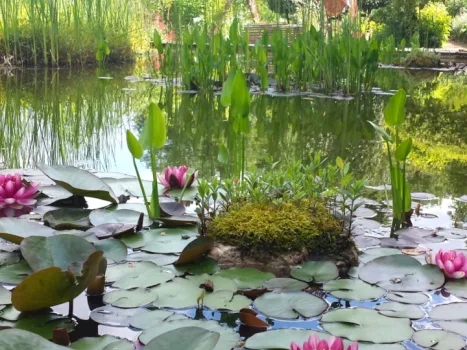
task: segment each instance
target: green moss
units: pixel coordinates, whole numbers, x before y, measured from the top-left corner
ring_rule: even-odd
[[[340,249],[340,237],[341,230],[338,222],[321,203],[312,203],[304,201],[300,203],[286,203],[278,205],[274,204],[250,203],[237,204],[229,211],[216,217],[208,227],[208,234],[215,238],[220,243],[236,246],[242,250],[249,251],[257,249],[273,252],[300,251],[306,248],[309,253],[323,255],[337,253]]]

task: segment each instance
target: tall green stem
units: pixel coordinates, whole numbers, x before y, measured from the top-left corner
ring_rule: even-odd
[[[156,218],[160,217],[159,192],[158,194],[157,170],[156,157],[155,150],[153,147],[150,151],[151,162],[151,166],[153,177],[152,189],[151,204],[151,217]]]
[[[136,162],[135,158],[133,158],[133,163],[136,173],[139,184],[142,191],[143,196],[145,205],[149,216],[151,213],[148,199],[147,198],[146,192],[144,188]]]

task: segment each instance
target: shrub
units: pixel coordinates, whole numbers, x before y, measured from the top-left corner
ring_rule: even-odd
[[[343,249],[340,240],[341,228],[338,222],[320,202],[310,202],[304,200],[300,202],[285,202],[281,204],[263,203],[238,203],[227,212],[216,217],[208,227],[208,235],[212,236],[218,242],[235,246],[244,251],[251,251],[256,249],[274,252],[301,251],[305,248],[308,252],[323,255],[336,253]]]
[[[465,13],[457,16],[453,19],[451,37],[454,40],[463,42],[467,42],[467,12]]]
[[[429,3],[420,11],[419,18],[419,29],[421,44],[426,47],[441,47],[443,43],[448,40],[451,29],[452,18],[449,14],[444,4],[440,3]]]
[[[410,67],[440,67],[440,55],[434,52],[428,50],[418,49],[413,49],[406,57],[403,62],[405,66]]]
[[[450,15],[454,17],[461,14],[463,10],[464,11],[467,11],[467,0],[446,0],[445,3],[447,9]]]

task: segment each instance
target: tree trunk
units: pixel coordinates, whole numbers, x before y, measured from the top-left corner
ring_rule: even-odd
[[[247,0],[248,6],[250,10],[253,20],[254,23],[258,23],[260,21],[260,17],[258,11],[256,0]]]

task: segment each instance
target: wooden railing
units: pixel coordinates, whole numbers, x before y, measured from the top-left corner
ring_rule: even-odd
[[[245,30],[249,33],[249,43],[254,44],[257,40],[261,38],[265,30],[271,35],[274,31],[274,30],[278,29],[282,31],[282,33],[287,34],[289,43],[293,41],[297,35],[302,32],[302,26],[298,25],[294,25],[271,23],[266,24],[252,24],[245,26]]]

